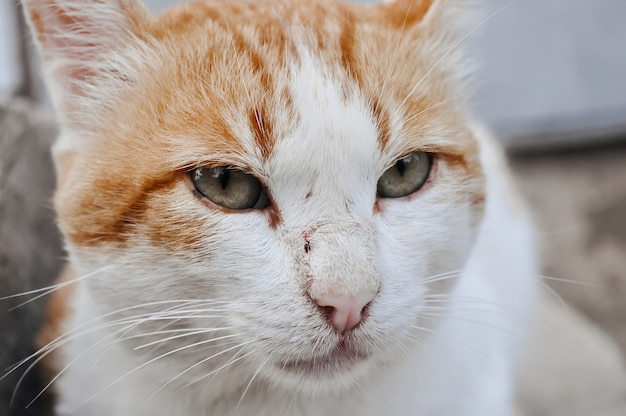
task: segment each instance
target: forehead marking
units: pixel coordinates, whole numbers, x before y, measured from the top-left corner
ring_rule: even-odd
[[[351,206],[368,206],[367,202],[360,205],[357,200],[367,194],[367,198],[373,198],[375,191],[375,178],[380,157],[377,127],[369,105],[357,89],[352,89],[347,98],[341,81],[327,64],[305,47],[301,47],[299,58],[290,71],[290,83],[295,112],[299,121],[291,133],[277,142],[269,161],[270,171],[270,188],[274,191],[278,205],[304,203],[306,210],[324,211],[335,216],[338,210],[347,211],[343,201],[352,201]],[[290,215],[291,209],[283,211],[285,218]],[[313,194],[317,202],[311,203]],[[371,192],[363,192],[371,188]]]

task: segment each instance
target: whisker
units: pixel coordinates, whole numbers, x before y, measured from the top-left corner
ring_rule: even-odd
[[[190,308],[196,306],[189,306],[181,308],[177,308],[176,305],[154,314],[150,314],[147,318],[140,321],[136,325],[129,327],[127,331],[121,335],[119,339],[112,343],[101,355],[95,362],[94,365],[97,365],[101,357],[102,357],[117,343],[126,339],[135,338],[139,336],[125,337],[125,336],[129,331],[141,324],[148,321],[165,320],[169,322],[159,328],[158,331],[184,319],[198,318],[204,316],[197,316],[185,315],[181,317],[167,317],[168,314],[188,313]],[[200,312],[210,311],[214,308],[205,308],[200,310]],[[200,303],[202,306],[204,303]],[[196,330],[195,328],[190,330]]]
[[[99,395],[123,379],[133,374],[143,368],[161,359],[181,351],[201,345],[204,345],[213,341],[211,340],[204,340],[177,348],[162,354],[145,362],[120,376],[95,393],[90,396],[71,410],[74,411],[83,405]],[[219,352],[208,358],[213,358],[223,354],[235,348],[240,347],[253,341],[249,341]]]
[[[148,313],[122,318],[99,325],[94,327],[90,326],[105,318],[112,316],[116,314],[147,306],[152,306],[161,304],[199,302],[198,300],[171,300],[167,301],[162,301],[145,303],[119,309],[100,316],[83,323],[62,334],[32,354],[10,367],[4,375],[0,377],[1,380],[32,359],[50,349],[55,349],[80,336],[96,331],[114,326],[131,322],[136,322],[137,318],[154,316],[154,313]]]
[[[211,359],[215,357],[213,356],[204,359],[198,362],[179,373],[164,384],[158,389],[148,397],[147,401],[150,400],[166,387],[185,374],[198,366]],[[217,369],[208,374],[216,373],[220,370],[230,365],[232,360],[238,355],[239,351],[223,365]],[[192,384],[193,382],[188,385],[182,387],[179,391],[181,391],[185,388]],[[228,345],[227,343],[215,345],[218,346]],[[243,358],[250,354],[247,354],[240,358]],[[233,336],[241,335],[242,334],[237,334]],[[237,345],[241,347],[241,344]],[[239,361],[238,360],[233,361]]]
[[[251,351],[241,356],[232,362],[225,364],[217,369],[210,372],[196,379],[179,389],[181,391],[202,380],[210,376],[216,376],[217,372],[230,365],[254,353]],[[248,342],[240,344],[223,352],[226,352],[235,348],[240,348],[252,342],[253,341],[248,341]],[[195,365],[199,365],[205,362],[214,357],[213,356],[204,359],[200,362]]]
[[[14,388],[11,400],[12,403],[18,390],[27,374],[40,362],[57,349],[79,337],[89,333],[98,331],[122,324],[122,325],[129,324],[100,339],[84,350],[60,371],[44,388],[26,407],[31,406],[46,390],[51,385],[75,362],[82,356],[95,347],[111,338],[115,337],[119,332],[124,332],[137,325],[138,323],[145,322],[145,320],[127,319],[123,319],[114,322],[101,325],[87,329],[57,342],[50,343],[43,348],[35,354],[24,360],[10,371],[1,378],[3,378],[33,358],[39,355],[26,369],[19,379]],[[110,346],[100,355],[94,364],[95,365],[110,348]]]
[[[75,357],[56,374],[43,388],[25,407],[28,408],[40,397],[44,394],[47,389],[59,378],[64,374],[66,370],[83,356],[94,348],[104,342],[108,339],[114,337],[118,331],[123,331],[126,327],[123,328],[108,335],[102,338],[84,350]],[[25,372],[17,383],[13,394],[15,395],[20,384],[23,378],[29,370],[46,356],[50,353],[56,349],[56,348],[37,358],[37,359]]]
[[[569,284],[583,286],[596,289],[602,289],[601,285],[585,282],[569,279],[554,277],[552,276],[540,275],[541,279]]]
[[[1,380],[32,359],[38,356],[42,358],[46,356],[54,350],[80,336],[109,327],[127,323],[126,321],[119,320],[112,323],[91,328],[77,333],[69,337],[69,334],[61,336],[47,344],[34,353],[16,363],[10,367],[7,371],[0,379]]]
[[[9,309],[10,312],[21,307],[29,303],[46,296],[54,292],[63,288],[100,273],[113,267],[111,266],[104,266],[104,267],[80,277],[69,281],[65,281],[61,283],[42,288],[20,293],[7,296],[0,298],[0,300],[7,300],[13,298],[21,297],[37,293],[41,293],[40,294]]]
[[[475,319],[448,314],[427,313],[425,314],[421,314],[417,317],[426,320],[434,320],[437,318],[444,318],[456,320],[470,323],[487,327],[489,328],[498,330],[502,332],[511,334],[516,332],[511,328],[507,328],[500,326],[495,325],[492,323]]]
[[[463,347],[477,354],[486,359],[499,365],[504,365],[504,363],[488,355],[466,343],[454,338],[445,335],[437,331],[427,328],[421,326],[413,325],[412,328],[429,333],[434,335],[439,336],[454,342]]]
[[[256,378],[262,369],[267,363],[268,362],[270,357],[268,356],[261,364],[256,371],[246,386],[237,404],[233,413],[233,416],[235,416],[246,394],[253,382]]]
[[[560,304],[570,317],[572,316],[572,313],[570,309],[567,305],[566,303],[560,295],[546,283],[542,281],[540,281],[541,286],[545,288]]]
[[[474,304],[482,306],[493,306],[502,307],[507,305],[493,301],[484,299],[479,297],[459,296],[453,296],[449,297],[444,295],[438,296],[435,293],[432,297],[428,294],[424,296],[425,303],[430,305],[435,304],[460,304],[458,303],[467,304]]]
[[[151,346],[161,343],[166,342],[171,340],[183,338],[189,336],[209,333],[212,332],[221,331],[230,328],[210,328],[208,329],[195,331],[190,333],[184,334],[179,335],[157,340],[158,341],[153,341],[133,348],[135,351]],[[235,334],[231,335],[228,335],[210,339],[214,341],[230,338],[241,335],[242,334]]]
[[[3,378],[33,358],[39,355],[34,362],[30,364],[21,376],[15,386],[11,400],[13,400],[18,389],[26,375],[30,372],[34,366],[55,350],[79,337],[89,333],[98,331],[119,325],[127,325],[122,328],[117,330],[94,343],[76,357],[54,377],[52,381],[46,385],[42,391],[29,403],[27,407],[33,404],[55,380],[59,378],[76,360],[96,346],[109,339],[116,336],[120,332],[126,333],[130,330],[138,325],[151,319],[155,314],[143,314],[128,318],[123,318],[112,322],[108,322],[94,327],[90,327],[85,330],[69,335],[72,331],[63,335],[55,340],[49,343],[38,351],[17,364],[6,374],[1,378]],[[114,341],[96,361],[94,365],[96,365],[100,358],[118,341]],[[157,315],[164,312],[160,311]],[[137,319],[139,317],[144,319]]]
[[[297,398],[298,398],[298,395],[295,391],[292,395],[292,398],[289,403],[284,414],[284,416],[291,415],[291,413],[290,411],[293,406],[294,405]]]
[[[104,267],[88,274],[72,280],[56,284],[41,288],[19,293],[6,296],[0,297],[0,300],[5,300],[18,297],[26,296],[32,294],[38,293],[52,289],[57,289],[55,288],[63,287],[66,285],[71,284],[84,279],[94,274],[104,270],[113,266],[104,266]]]
[[[204,385],[203,390],[205,391],[210,388],[211,384],[213,380],[221,370],[229,366],[238,362],[251,354],[255,351],[251,351],[241,357],[240,355],[244,348],[241,348],[235,352],[226,362],[226,363],[211,372],[213,373],[211,379]],[[183,391],[181,390],[191,385],[187,385],[177,391]]]
[[[434,275],[426,278],[422,280],[423,285],[424,284],[428,284],[436,282],[443,280],[450,279],[457,277],[463,274],[465,272],[462,270],[454,270],[456,271],[451,271]]]
[[[411,115],[411,117],[407,118],[404,123],[407,124],[411,122],[421,115],[422,115],[427,112],[442,106],[452,101],[460,99],[464,97],[464,95],[457,95],[443,100],[414,114]]]

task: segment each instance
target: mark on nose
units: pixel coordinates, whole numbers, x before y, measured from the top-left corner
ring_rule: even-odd
[[[327,309],[328,313],[328,320],[332,327],[340,333],[343,334],[353,329],[362,321],[363,315],[363,311],[368,304],[376,297],[376,292],[367,292],[357,293],[355,296],[345,296],[325,295],[319,296],[314,300],[320,306]]]

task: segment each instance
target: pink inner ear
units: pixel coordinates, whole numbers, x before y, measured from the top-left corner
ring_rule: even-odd
[[[53,1],[43,3],[39,2],[27,2],[26,6],[28,9],[32,23],[38,35],[38,38],[44,47],[63,47],[63,34],[77,32],[77,28],[82,28],[86,26],[82,21],[68,13],[69,8],[63,8]],[[56,43],[56,45],[49,44],[52,42]]]
[[[111,59],[112,54],[129,46],[130,34],[147,19],[147,12],[133,0],[23,0],[26,14],[36,38],[43,59],[47,82],[52,99],[63,120],[80,127],[88,127],[84,118],[87,113],[96,114],[98,107],[106,106],[108,98],[106,89],[96,87],[99,82],[123,82],[125,74],[117,74],[124,69]],[[89,104],[95,107],[88,110]]]
[[[95,74],[85,63],[91,61],[95,56],[94,52],[96,45],[88,40],[96,34],[88,29],[96,28],[97,23],[85,15],[79,17],[60,6],[53,1],[40,5],[46,13],[42,14],[34,5],[28,5],[32,24],[37,33],[38,39],[41,45],[44,59],[61,59],[68,62],[59,69],[62,73],[55,75],[65,78],[77,80],[85,80]]]

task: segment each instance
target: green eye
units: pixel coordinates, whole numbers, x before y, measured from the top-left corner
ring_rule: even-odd
[[[191,171],[190,175],[197,192],[219,206],[235,210],[256,209],[266,208],[269,204],[269,200],[263,187],[258,179],[251,175],[229,167],[216,167],[214,168],[199,168]]]
[[[424,152],[416,152],[400,159],[389,169],[382,175],[378,182],[377,189],[377,196],[380,198],[397,198],[409,195],[420,189],[428,179],[432,164],[432,157],[430,153]]]

